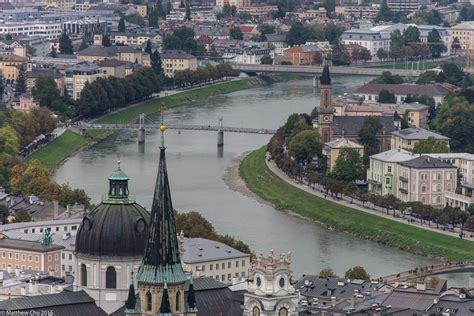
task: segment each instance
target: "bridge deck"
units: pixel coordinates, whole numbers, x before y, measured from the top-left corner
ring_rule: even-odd
[[[208,131],[220,131],[225,132],[240,133],[263,134],[274,134],[276,131],[272,129],[259,128],[251,128],[229,127],[224,126],[204,125],[194,125],[172,124],[166,124],[167,128],[173,130],[185,130]],[[83,129],[94,129],[117,130],[127,129],[130,130],[138,130],[143,127],[146,130],[155,129],[159,129],[160,124],[146,124],[142,125],[134,123],[128,124],[84,124],[80,127]]]

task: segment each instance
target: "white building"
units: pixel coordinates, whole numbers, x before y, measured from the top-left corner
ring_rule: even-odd
[[[44,36],[48,39],[51,40],[59,38],[62,32],[62,24],[59,22],[30,22],[26,23],[8,23],[0,25],[0,34],[6,35],[7,34],[14,36],[24,35],[29,36]]]
[[[364,47],[370,51],[373,60],[377,60],[377,52],[380,48],[388,52],[390,49],[390,34],[386,32],[375,31],[371,30],[359,29],[352,29],[344,32],[341,36],[341,43],[345,45],[356,44]]]

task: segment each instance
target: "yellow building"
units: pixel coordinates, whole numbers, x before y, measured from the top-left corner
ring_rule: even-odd
[[[422,140],[426,140],[431,137],[437,140],[446,142],[446,143],[449,148],[449,138],[437,133],[421,128],[409,128],[393,132],[392,131],[391,144],[391,149],[402,149],[410,151],[413,151],[414,147],[416,143]]]
[[[449,30],[450,38],[450,46],[455,38],[458,38],[460,45],[462,49],[466,49],[468,46],[471,50],[474,49],[474,21],[470,21],[468,22],[463,22],[450,28]]]
[[[145,17],[147,16],[147,6],[145,5],[137,5],[136,8],[137,12],[140,16]]]
[[[150,58],[149,54],[144,52],[140,50],[135,49],[129,46],[115,46],[105,47],[97,45],[92,45],[87,48],[81,51],[77,54],[78,59],[90,62],[94,62],[101,61],[108,59],[116,59],[122,61],[140,64],[140,65],[145,66],[151,66]]]
[[[27,60],[26,58],[15,55],[5,55],[0,58],[0,71],[3,77],[7,82],[8,83],[12,83],[17,80],[18,75],[20,70],[20,65],[24,64]]]
[[[76,0],[42,0],[43,6],[44,4],[47,8],[48,7],[63,9],[70,9],[74,8],[76,4]]]
[[[174,77],[175,72],[189,69],[190,70],[197,70],[197,58],[190,54],[180,50],[168,50],[163,52],[161,55],[162,64],[165,75],[169,77]]]
[[[342,150],[347,149],[353,149],[357,151],[360,156],[363,156],[364,148],[363,146],[357,143],[345,138],[339,138],[332,141],[326,143],[323,150],[323,154],[327,157],[327,163],[328,169],[331,173],[333,170],[337,159]]]
[[[249,7],[251,3],[251,1],[249,0],[216,0],[216,6],[222,7],[227,4],[231,6],[235,6],[238,10],[241,7]]]

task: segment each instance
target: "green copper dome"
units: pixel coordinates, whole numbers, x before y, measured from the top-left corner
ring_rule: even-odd
[[[120,166],[119,168],[112,172],[108,179],[110,180],[114,180],[123,181],[129,180],[128,176],[120,169]]]

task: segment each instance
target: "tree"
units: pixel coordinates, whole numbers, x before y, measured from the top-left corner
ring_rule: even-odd
[[[30,222],[31,220],[31,216],[27,210],[21,209],[15,213],[15,221],[18,222]]]
[[[151,42],[152,41],[148,40],[144,51],[150,55],[151,58],[152,52]]]
[[[51,77],[42,76],[42,77],[37,78],[35,82],[35,86],[33,87],[32,92],[33,96],[39,101],[40,105],[51,108],[53,101],[60,99],[60,92],[54,79]]]
[[[370,281],[370,276],[363,267],[359,266],[354,266],[356,267],[351,268],[345,272],[345,278],[352,279],[357,279],[366,281]]]
[[[154,72],[158,75],[162,75],[163,73],[161,58],[159,53],[158,50],[155,50],[151,55],[151,65]]]
[[[27,89],[26,80],[26,73],[24,68],[20,66],[20,70],[17,78],[16,85],[16,94],[18,95],[22,93],[26,93]]]
[[[379,92],[378,101],[380,103],[396,103],[396,99],[395,95],[387,90],[383,89]]]
[[[382,61],[388,58],[389,57],[389,53],[385,50],[383,48],[379,48],[377,51],[377,58]]]
[[[18,164],[13,167],[10,181],[10,185],[13,192],[20,194],[22,196],[27,196],[32,194],[47,200],[53,200],[57,193],[57,185],[51,181],[51,177],[47,169],[42,166],[37,160],[31,162],[26,166]]]
[[[113,46],[112,45],[110,39],[111,38],[107,35],[104,35],[102,38],[102,46],[107,47]]]
[[[123,33],[127,32],[126,31],[125,20],[123,17],[121,17],[118,24],[118,32]]]
[[[318,65],[322,65],[322,64],[324,60],[322,53],[318,51],[319,52],[315,52],[313,56],[312,64]]]
[[[329,267],[324,269],[319,272],[319,277],[322,278],[328,278],[335,277],[336,275],[334,271],[330,268]]]
[[[83,37],[80,45],[78,49],[78,51],[81,51],[87,48],[90,45],[88,45],[85,37]]]
[[[161,1],[159,1],[156,5],[148,9],[147,15],[148,19],[148,26],[150,27],[157,28],[159,25],[158,20],[159,16],[165,16],[162,6]]]
[[[382,21],[391,22],[393,17],[393,14],[390,8],[388,7],[387,2],[386,0],[382,0],[379,11],[376,18],[376,21]]]
[[[335,45],[339,43],[339,39],[342,34],[344,31],[344,29],[331,22],[325,26],[325,35],[326,39],[330,44]]]
[[[422,73],[421,73],[418,78],[416,83],[419,84],[428,84],[434,82],[438,82],[439,78],[439,76],[437,72],[433,71],[426,71]]]
[[[269,65],[273,64],[273,60],[269,54],[265,54],[265,55],[261,57],[261,64],[271,64]]]
[[[420,34],[419,29],[415,26],[409,26],[403,31],[404,43],[405,45],[409,45],[420,42]]]
[[[349,65],[350,63],[350,57],[349,53],[345,47],[345,46],[339,43],[338,43],[334,45],[333,46],[333,52],[331,58],[333,64],[336,65]]]
[[[321,143],[319,134],[313,130],[305,130],[295,135],[291,140],[289,146],[289,155],[295,158],[296,161],[300,163],[307,163],[311,162],[313,158],[322,156],[322,152],[323,144]]]
[[[193,54],[197,54],[196,53],[198,49],[198,45],[194,37],[195,35],[194,30],[185,26],[181,26],[173,31],[173,34],[169,34],[164,37],[162,45],[163,50],[168,50],[173,49],[182,50]]]
[[[1,101],[4,93],[5,87],[5,81],[2,75],[0,75],[0,99]]]
[[[447,50],[447,49],[443,42],[439,33],[436,29],[433,29],[428,35],[427,42],[428,40],[428,46],[432,57],[436,58],[441,56],[441,54]]]
[[[233,39],[239,40],[243,40],[243,33],[240,29],[239,27],[235,26],[230,29],[230,38]]]
[[[362,157],[359,155],[358,151],[352,148],[345,148],[340,150],[338,158],[336,159],[334,168],[331,174],[332,177],[336,179],[341,181],[352,182],[352,181],[364,179],[364,175],[365,169],[363,163]]]
[[[56,58],[57,58],[57,50],[55,45],[53,45],[52,47],[51,45],[51,50],[49,54],[51,56],[49,57]]]
[[[291,46],[305,44],[306,42],[310,37],[310,32],[305,28],[301,22],[295,22],[291,27],[286,36],[286,41],[289,46]]]
[[[191,20],[191,12],[189,4],[186,4],[186,8],[185,19],[189,21]]]
[[[436,138],[432,137],[428,137],[428,139],[419,141],[414,145],[413,152],[417,154],[438,153],[445,153],[449,152],[449,148],[446,142],[442,140],[437,140]]]
[[[5,38],[7,41],[11,41],[13,38],[11,34],[9,33],[8,33]]]
[[[400,84],[404,83],[404,81],[402,77],[398,75],[392,75],[390,71],[384,71],[381,76],[378,77],[369,82],[371,83],[384,84]]]
[[[371,116],[367,116],[364,121],[362,127],[359,131],[358,136],[359,141],[364,147],[365,163],[368,164],[368,157],[379,152],[379,142],[377,138],[377,134],[379,133],[382,128],[378,118]]]
[[[257,28],[261,34],[268,35],[266,34],[271,34],[275,33],[275,26],[268,24],[259,24]]]
[[[447,82],[455,85],[462,86],[463,81],[465,80],[466,76],[462,69],[459,67],[454,63],[446,63],[441,66],[443,74],[445,77]]]
[[[59,50],[61,54],[72,54],[74,53],[73,49],[72,42],[66,32],[63,32],[59,40]]]

